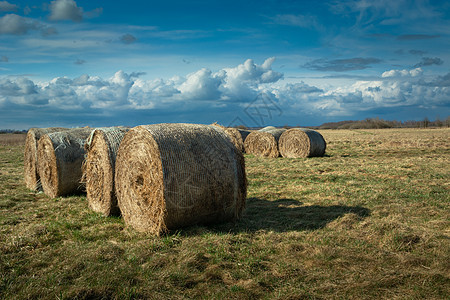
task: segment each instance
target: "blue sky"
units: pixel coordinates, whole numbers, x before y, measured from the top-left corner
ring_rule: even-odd
[[[364,0],[332,1],[277,1],[273,0],[247,1],[108,1],[57,0],[53,1],[0,1],[0,128],[26,129],[30,127],[135,125],[165,122],[219,123],[226,125],[262,126],[267,125],[319,125],[325,122],[362,119],[376,117],[393,120],[446,119],[450,114],[450,4],[446,1]]]

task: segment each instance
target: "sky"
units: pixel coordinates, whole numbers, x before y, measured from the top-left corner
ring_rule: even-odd
[[[78,0],[22,1],[0,1],[0,129],[27,129],[31,127],[123,126],[135,126],[144,124],[181,122],[206,124],[217,122],[223,125],[255,127],[268,125],[315,126],[328,122],[374,118],[399,121],[448,118],[450,112],[450,1],[400,0],[291,1],[287,0],[211,1],[136,0],[120,1]]]

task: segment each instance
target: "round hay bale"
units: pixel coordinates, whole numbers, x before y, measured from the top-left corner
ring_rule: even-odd
[[[42,186],[44,193],[53,198],[83,190],[83,184],[81,184],[82,170],[82,166],[84,159],[85,152],[84,145],[86,140],[93,129],[91,128],[78,128],[60,132],[49,133],[41,137],[38,143],[38,168]]]
[[[120,211],[117,204],[117,200],[115,192],[114,178],[115,170],[115,163],[118,149],[125,133],[129,131],[129,128],[121,127],[111,127],[107,128],[98,128],[93,130],[90,135],[85,144],[86,158],[83,164],[83,178],[82,182],[86,185],[87,199],[92,210],[101,213],[105,216],[115,215],[119,215]]]
[[[24,178],[26,187],[32,190],[37,191],[42,189],[41,187],[39,174],[38,169],[37,145],[40,138],[42,136],[49,133],[63,131],[68,128],[54,127],[52,128],[31,128],[28,130],[25,142],[24,157]]]
[[[125,222],[137,230],[158,235],[165,231],[199,223],[203,224],[235,220],[239,218],[245,206],[246,196],[246,187],[245,164],[242,153],[236,149],[225,132],[217,126],[190,124],[158,124],[134,127],[124,137],[117,153],[115,178],[118,203]]]
[[[231,141],[239,151],[243,152],[244,151],[244,147],[241,135],[238,129],[230,127],[225,127],[216,123],[213,123],[212,126],[216,126],[224,130],[227,134],[229,137]]]
[[[290,158],[315,157],[323,156],[325,152],[326,148],[326,142],[321,134],[315,130],[303,128],[293,128],[288,130],[282,134],[279,140],[279,149],[280,153],[283,157]]]
[[[266,132],[258,130],[250,133],[247,137],[244,143],[245,153],[252,154],[261,157],[275,158],[280,156],[278,148],[278,141],[282,133],[286,131],[286,129],[273,129]]]

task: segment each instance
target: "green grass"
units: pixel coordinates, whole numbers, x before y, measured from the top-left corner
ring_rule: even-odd
[[[0,299],[168,299],[211,299],[446,299],[450,293],[449,181],[450,129],[412,129],[368,130],[354,130],[321,131],[328,144],[326,157],[302,159],[266,159],[246,156],[247,177],[249,181],[247,207],[241,221],[210,226],[193,226],[159,237],[138,233],[126,226],[121,218],[106,218],[89,210],[85,196],[74,196],[53,199],[26,189],[23,183],[23,146],[0,144]]]

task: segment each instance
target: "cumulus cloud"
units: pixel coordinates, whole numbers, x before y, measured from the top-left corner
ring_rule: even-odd
[[[9,104],[35,108],[46,108],[63,112],[77,110],[84,111],[96,109],[117,114],[124,110],[133,111],[142,110],[190,112],[200,109],[205,112],[210,110],[226,108],[237,115],[254,102],[263,93],[284,115],[299,116],[303,115],[318,116],[351,116],[365,111],[396,107],[447,107],[450,96],[450,74],[432,77],[424,75],[421,68],[398,70],[388,70],[375,79],[359,80],[350,85],[337,88],[320,88],[302,81],[282,84],[283,74],[272,70],[273,58],[269,58],[260,65],[249,59],[234,67],[213,71],[203,68],[184,77],[176,76],[169,79],[161,78],[150,80],[140,78],[141,72],[128,73],[119,71],[109,78],[103,78],[86,74],[75,78],[58,77],[46,82],[36,82],[22,77],[0,79],[0,105],[2,109]]]
[[[222,101],[226,102],[241,101],[251,101],[261,89],[261,86],[275,82],[282,78],[282,74],[274,71],[270,68],[275,58],[269,58],[260,66],[250,59],[233,68],[225,68],[216,72],[203,68],[184,77],[174,77],[168,80],[160,79],[150,80],[142,80],[138,77],[146,73],[136,72],[129,74],[119,70],[110,79],[103,79],[86,75],[73,79],[62,77],[56,78],[47,83],[40,84],[35,89],[36,93],[49,100],[47,104],[61,108],[86,107],[114,109],[118,107],[147,108],[174,103]],[[10,97],[10,101],[15,102],[16,94],[7,93]],[[5,83],[1,88],[10,91],[9,85]],[[83,63],[79,59],[77,63]]]
[[[6,1],[0,1],[0,11],[7,12],[14,12],[18,10],[18,5],[12,4]]]
[[[371,64],[377,64],[383,61],[377,58],[364,58],[358,57],[356,58],[343,59],[329,60],[323,59],[319,59],[306,63],[302,67],[313,70],[320,71],[331,71],[340,72],[356,70],[362,70],[370,67]]]
[[[414,68],[416,69],[406,70],[408,69],[398,70],[391,70],[383,72],[382,75],[383,78],[392,77],[416,77],[420,75],[422,75],[423,71],[421,68]]]
[[[49,17],[50,20],[55,21],[70,20],[76,22],[82,21],[83,17],[83,9],[77,6],[76,2],[72,0],[55,0],[50,3],[50,11],[51,13]]]

